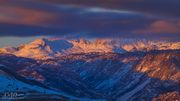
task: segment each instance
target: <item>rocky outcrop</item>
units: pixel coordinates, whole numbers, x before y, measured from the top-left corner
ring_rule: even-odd
[[[152,101],[180,101],[180,92],[176,91],[172,92],[169,92],[164,94],[160,94],[159,96],[152,99]]]

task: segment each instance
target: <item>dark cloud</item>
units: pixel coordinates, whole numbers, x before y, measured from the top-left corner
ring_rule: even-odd
[[[56,36],[81,37],[140,37],[157,38],[161,37],[173,39],[179,37],[180,29],[180,22],[178,10],[180,8],[178,7],[179,1],[173,0],[155,0],[148,1],[140,0],[106,0],[71,0],[71,2],[67,0],[0,0],[0,36],[20,36],[18,37],[27,36],[37,36],[41,35]]]
[[[74,5],[88,6],[95,7],[102,7],[112,9],[124,10],[140,12],[154,16],[168,17],[175,18],[179,19],[180,17],[180,12],[179,14],[180,6],[180,0],[70,0],[72,1],[66,0],[38,0],[42,2],[43,2],[59,4]]]

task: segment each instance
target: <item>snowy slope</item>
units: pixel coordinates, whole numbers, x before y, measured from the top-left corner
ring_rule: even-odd
[[[123,54],[111,53],[106,53],[102,52],[98,53],[83,53],[63,55],[59,55],[58,57],[46,60],[38,60],[20,57],[12,55],[6,54],[0,54],[0,64],[4,64],[10,68],[7,68],[13,71],[26,78],[30,78],[40,82],[47,87],[52,88],[64,95],[60,92],[65,92],[65,94],[75,96],[79,98],[85,97],[95,99],[106,99],[110,101],[126,100],[129,101],[143,101],[143,99],[148,99],[149,101],[155,97],[157,97],[162,94],[167,94],[170,92],[175,91],[179,92],[180,74],[179,68],[180,58],[180,50],[157,50],[159,51],[139,52],[128,52]],[[19,78],[16,82],[20,81]],[[38,86],[42,88],[44,87]]]
[[[85,98],[79,98],[72,96],[60,91],[57,91],[45,88],[38,86],[39,85],[25,83],[25,81],[21,81],[16,78],[15,76],[10,73],[8,73],[6,68],[5,66],[0,64],[0,95],[0,100],[15,99],[28,99],[33,98],[31,99],[37,98],[41,98],[41,97],[45,99],[49,97],[50,97],[50,99],[69,100],[87,101],[96,101],[96,100]],[[11,93],[11,94],[15,94],[13,96],[7,95]],[[26,83],[28,81],[27,79]],[[103,101],[102,99],[101,101]]]

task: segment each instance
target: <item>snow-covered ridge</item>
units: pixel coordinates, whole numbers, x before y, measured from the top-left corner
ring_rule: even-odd
[[[100,52],[106,53],[110,52],[117,53],[122,53],[136,51],[142,51],[159,50],[163,50],[180,49],[180,42],[176,42],[156,41],[149,41],[145,40],[135,41],[136,40],[127,41],[126,39],[122,40],[104,39],[97,39],[92,41],[83,39],[75,40],[55,39],[47,39],[43,38],[41,39],[37,39],[34,41],[28,44],[23,44],[18,47],[8,47],[0,48],[0,53],[6,53],[13,54],[17,56],[33,58],[38,59],[43,59],[52,58],[59,55],[64,54],[81,53]]]
[[[14,99],[29,99],[38,96],[38,98],[42,98],[46,99],[46,96],[49,97],[54,98],[61,100],[65,99],[66,98],[71,100],[86,101],[100,101],[98,100],[85,98],[81,98],[77,97],[67,94],[65,92],[58,90],[60,91],[56,91],[52,89],[39,86],[39,85],[34,84],[30,84],[24,81],[19,80],[13,75],[7,72],[7,67],[1,64],[0,65],[0,93],[4,95],[0,97],[1,101],[5,101],[10,100],[10,101]],[[16,94],[13,96],[9,94],[11,94]],[[106,101],[102,99],[101,99],[101,101]],[[43,95],[47,95],[45,96],[41,96]],[[7,95],[8,94],[10,95]],[[30,96],[32,97],[29,97]]]

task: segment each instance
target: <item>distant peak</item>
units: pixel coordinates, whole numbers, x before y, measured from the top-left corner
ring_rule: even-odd
[[[37,39],[30,43],[30,44],[34,44],[43,45],[43,47],[48,40],[45,38],[40,38],[38,39]]]
[[[101,38],[101,39],[90,40],[81,38],[82,39],[73,40],[69,40],[61,38],[39,38],[28,44],[23,44],[16,48],[12,47],[8,47],[2,48],[0,50],[1,53],[10,53],[19,56],[25,57],[36,58],[40,59],[46,57],[53,57],[57,55],[55,54],[63,54],[82,53],[101,52],[106,53],[110,52],[115,53],[121,53],[137,51],[142,51],[159,50],[163,50],[180,49],[180,42],[176,42],[158,41],[140,40],[119,39],[105,39]]]

